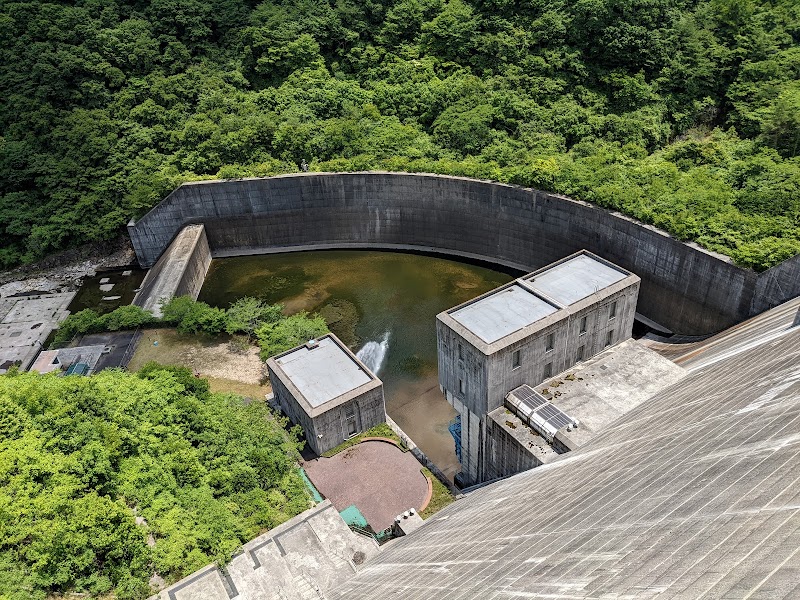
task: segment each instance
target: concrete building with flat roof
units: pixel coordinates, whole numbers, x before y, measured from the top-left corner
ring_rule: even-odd
[[[382,382],[333,334],[329,334],[269,359],[267,365],[275,399],[289,419],[303,428],[309,447],[316,453],[320,455],[359,433],[385,421],[386,417]]]
[[[587,251],[581,251],[438,315],[437,320],[437,339],[440,388],[448,401],[459,413],[461,434],[454,434],[462,468],[459,480],[460,485],[470,485],[484,481],[489,471],[486,462],[486,420],[489,413],[503,405],[507,393],[524,384],[534,386],[611,346],[631,337],[640,281],[637,276]]]

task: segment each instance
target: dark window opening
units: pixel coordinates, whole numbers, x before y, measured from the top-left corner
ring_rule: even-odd
[[[351,437],[357,434],[358,430],[355,411],[355,407],[353,405],[349,405],[345,407],[345,417],[347,437]]]

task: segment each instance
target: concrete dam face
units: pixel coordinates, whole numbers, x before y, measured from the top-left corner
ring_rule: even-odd
[[[371,172],[363,173],[309,173],[243,180],[191,182],[179,187],[141,219],[127,226],[141,267],[151,267],[181,229],[188,224],[204,223],[210,251],[214,257],[293,250],[333,248],[387,248],[432,251],[478,259],[530,271],[584,248],[637,274],[642,279],[638,312],[678,333],[694,335],[713,333],[800,294],[800,255],[760,274],[735,266],[726,258],[677,241],[664,232],[596,206],[538,190],[465,178],[423,174]]]

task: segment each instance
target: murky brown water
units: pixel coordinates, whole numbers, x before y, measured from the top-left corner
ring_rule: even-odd
[[[288,313],[303,310],[321,313],[329,323],[331,330],[350,346],[383,379],[388,413],[445,474],[452,478],[458,467],[453,441],[446,427],[455,414],[439,392],[437,374],[435,316],[440,312],[511,280],[512,274],[440,257],[404,253],[372,251],[316,251],[216,259],[212,263],[199,299],[224,308],[237,298],[250,295],[285,304]]]

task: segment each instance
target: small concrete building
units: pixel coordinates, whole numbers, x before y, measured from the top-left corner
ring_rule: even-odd
[[[269,359],[267,365],[275,399],[289,419],[302,427],[310,448],[319,455],[335,447],[344,441],[386,420],[385,406],[382,382],[333,334],[329,334]]]
[[[97,365],[103,355],[111,350],[105,345],[89,345],[76,347],[41,351],[29,370],[44,374],[56,371],[66,375],[90,375],[94,373]]]
[[[640,279],[635,275],[587,251],[581,251],[436,316],[440,388],[449,403],[458,411],[460,420],[460,440],[456,440],[458,455],[459,443],[462,469],[459,478],[460,485],[467,486],[485,481],[488,474],[486,460],[487,415],[501,406],[510,391],[524,384],[534,386],[607,348],[630,338],[636,309]]]

